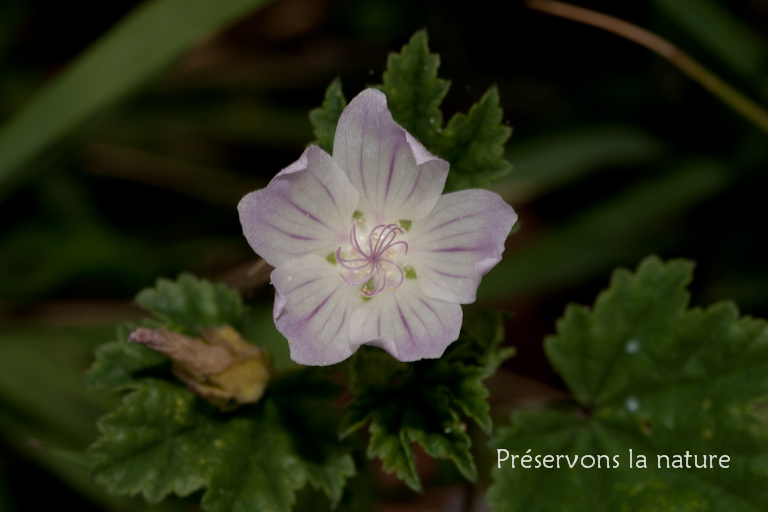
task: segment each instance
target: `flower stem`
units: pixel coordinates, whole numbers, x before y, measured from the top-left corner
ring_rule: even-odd
[[[536,10],[596,27],[610,32],[637,43],[662,56],[685,74],[708,90],[727,105],[747,119],[768,135],[768,111],[729,85],[670,42],[642,28],[617,18],[605,14],[553,0],[527,0],[527,6]]]

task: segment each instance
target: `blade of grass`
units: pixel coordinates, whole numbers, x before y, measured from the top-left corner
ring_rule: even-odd
[[[226,170],[191,164],[169,157],[122,146],[94,143],[85,146],[83,150],[83,169],[88,173],[134,181],[177,192],[212,203],[231,207],[237,204],[245,191],[258,188],[265,183],[243,178]],[[214,188],[210,183],[217,183]]]
[[[617,265],[632,263],[652,251],[659,250],[661,241],[652,236],[671,218],[710,196],[721,189],[728,175],[725,167],[715,162],[698,160],[676,164],[661,175],[631,186],[624,192],[567,223],[541,235],[519,250],[510,250],[488,278],[483,280],[478,291],[478,302],[499,300],[568,287],[604,274]]]
[[[91,475],[90,462],[86,455],[58,449],[50,446],[45,442],[50,436],[50,429],[15,417],[0,409],[0,434],[20,453],[63,481],[66,485],[87,499],[111,511],[120,512],[138,512],[144,510],[150,510],[158,512],[179,512],[190,509],[171,499],[150,507],[139,498],[112,495],[103,487],[95,483]]]
[[[66,135],[161,71],[201,39],[253,9],[268,4],[269,0],[154,0],[141,5],[93,45],[64,72],[40,91],[32,101],[10,118],[0,132],[0,197],[30,175],[23,173],[29,163],[53,144],[62,140]]]
[[[505,155],[515,168],[508,178],[494,184],[492,188],[513,205],[519,205],[555,189],[566,186],[590,174],[611,166],[630,166],[646,164],[659,158],[663,153],[663,144],[651,135],[636,128],[627,126],[593,126],[573,129],[517,143]]]
[[[706,48],[725,65],[746,78],[756,78],[766,57],[766,45],[747,25],[737,18],[719,2],[711,0],[654,0],[655,4],[680,27],[687,32]]]
[[[109,340],[114,334],[113,328],[103,326],[77,327],[59,325],[43,326],[31,325],[6,328],[0,338],[0,437],[22,455],[58,477],[78,493],[110,510],[121,511],[136,511],[145,509],[143,502],[139,499],[111,495],[91,479],[89,458],[81,452],[96,436],[95,419],[110,409],[115,401],[87,391],[79,385],[82,371],[91,359],[92,350],[98,342]],[[176,502],[167,502],[154,507],[161,511],[182,510]]]
[[[6,481],[7,479],[6,474],[7,470],[0,463],[0,510],[8,512],[13,512],[18,509],[12,506],[9,487]]]
[[[115,330],[111,327],[78,328],[59,326],[51,327],[7,328],[0,338],[0,400],[4,409],[12,410],[15,416],[22,417],[49,427],[57,442],[66,443],[62,448],[84,448],[95,436],[95,420],[107,410],[112,401],[87,391],[79,384],[83,368],[75,368],[64,363],[63,359],[76,352],[85,350],[84,345],[94,346],[91,340],[107,341],[113,338]]]

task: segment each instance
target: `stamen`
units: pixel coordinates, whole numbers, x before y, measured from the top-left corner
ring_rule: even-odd
[[[402,284],[405,277],[405,273],[403,268],[399,265],[392,261],[387,259],[383,259],[382,261],[392,264],[400,273],[400,280],[399,282],[393,289],[399,288]]]
[[[396,224],[378,225],[373,228],[368,237],[368,252],[364,251],[357,239],[356,223],[353,223],[350,233],[350,245],[352,249],[360,257],[342,258],[340,246],[335,253],[335,258],[342,268],[355,272],[367,271],[365,277],[359,280],[351,280],[340,273],[346,283],[355,286],[366,283],[375,277],[375,283],[371,291],[365,285],[362,290],[362,295],[369,298],[376,295],[385,289],[388,278],[384,263],[388,264],[400,273],[400,278],[398,284],[390,289],[394,290],[402,286],[405,278],[405,273],[402,267],[393,260],[383,256],[389,251],[400,244],[404,247],[404,255],[408,250],[408,244],[403,241],[395,241],[398,235],[402,234],[404,230]]]

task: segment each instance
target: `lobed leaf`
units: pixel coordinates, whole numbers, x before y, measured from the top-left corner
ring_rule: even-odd
[[[97,481],[107,487],[110,492],[121,494],[142,494],[147,501],[155,504],[171,493],[185,496],[207,485],[217,465],[224,462],[233,429],[223,432],[221,426],[207,420],[193,394],[180,386],[162,381],[145,379],[132,394],[127,395],[120,407],[103,418],[98,424],[102,437],[88,450],[94,461],[94,470]]]
[[[177,280],[158,279],[155,288],[148,288],[140,291],[135,300],[138,304],[149,311],[167,327],[193,337],[199,334],[199,327],[219,327],[226,324],[239,329],[243,319],[243,310],[242,299],[238,293],[224,285],[198,279],[189,274],[181,274]]]
[[[140,371],[165,364],[168,360],[165,356],[142,345],[128,341],[128,337],[134,326],[123,325],[117,328],[117,341],[101,345],[96,350],[96,360],[83,376],[83,385],[90,389],[101,391],[110,391],[123,389],[138,383],[138,379],[133,376]]]
[[[499,107],[499,97],[497,87],[491,87],[478,103],[472,106],[468,114],[455,114],[442,133],[440,156],[450,161],[451,168],[446,185],[446,191],[453,191],[467,188],[486,187],[492,182],[511,172],[512,166],[504,157],[504,146],[513,131],[502,123],[503,110]]]
[[[450,162],[451,168],[446,185],[447,192],[474,187],[487,187],[492,181],[506,175],[512,167],[504,157],[504,145],[511,134],[511,129],[501,124],[503,112],[499,107],[498,90],[493,86],[477,104],[473,105],[468,114],[455,114],[443,130],[443,117],[439,107],[449,87],[449,82],[438,78],[439,55],[429,52],[426,31],[420,31],[415,34],[399,53],[390,53],[380,89],[387,95],[388,105],[394,119],[432,152]]]
[[[488,433],[491,428],[490,409],[487,402],[488,391],[483,382],[512,351],[500,348],[503,338],[502,314],[473,315],[466,316],[461,336],[440,359],[419,361],[410,364],[397,361],[380,349],[361,346],[347,365],[349,388],[353,398],[345,409],[340,431],[343,438],[367,425],[371,434],[367,452],[369,458],[380,458],[386,472],[393,472],[414,490],[422,489],[416,467],[412,445],[416,441],[431,457],[452,460],[461,473],[469,480],[477,479],[477,472],[470,449],[472,445],[464,418],[472,419]]]
[[[429,148],[433,146],[443,125],[443,118],[439,107],[451,83],[436,76],[440,63],[439,55],[429,52],[427,32],[423,30],[415,33],[399,53],[390,53],[387,62],[387,66],[382,78],[383,83],[379,88],[387,95],[388,107],[395,120],[424,145]]]
[[[719,303],[705,310],[687,309],[689,298],[685,288],[691,279],[693,264],[680,259],[665,263],[654,257],[644,260],[634,274],[622,269],[614,273],[610,288],[599,295],[593,309],[571,305],[558,323],[557,335],[546,339],[547,354],[574,394],[575,405],[514,414],[512,426],[499,432],[492,445],[513,455],[570,455],[607,455],[611,458],[610,468],[543,468],[512,468],[508,462],[493,470],[494,482],[487,499],[496,511],[625,510],[713,510],[760,511],[768,501],[768,422],[754,414],[752,407],[768,399],[768,322],[739,315],[731,303]],[[701,456],[728,455],[727,468],[721,467],[719,457],[708,469],[694,467],[694,454],[702,464]],[[682,467],[674,468],[674,455],[692,457]],[[646,457],[646,468],[638,468],[638,454]],[[631,448],[635,467],[629,468]],[[660,454],[670,457],[669,467]],[[548,493],[535,492],[544,485]]]
[[[0,130],[0,181],[3,192],[8,193],[10,183],[19,183],[24,177],[21,173],[32,160],[101,111],[113,104],[165,68],[203,38],[248,12],[267,4],[269,0],[222,0],[218,2],[203,0],[157,0],[142,4],[92,46],[58,77],[40,91],[32,101],[13,116]]]
[[[199,336],[199,327],[239,326],[243,323],[244,309],[240,295],[224,285],[198,279],[188,274],[181,274],[177,281],[158,279],[155,288],[148,288],[140,291],[135,301],[154,315],[159,320],[144,322],[149,325],[176,330],[191,336]],[[88,388],[100,391],[114,391],[128,388],[140,382],[143,374],[154,369],[171,368],[166,364],[168,359],[160,353],[128,340],[129,333],[137,326],[123,325],[117,329],[117,341],[102,345],[96,351],[96,360],[83,377],[83,384]],[[165,377],[172,378],[169,371],[164,371]]]
[[[98,422],[102,437],[88,450],[94,461],[95,478],[114,494],[140,494],[151,503],[159,502],[172,492],[182,497],[207,487],[202,503],[204,509],[213,512],[256,510],[290,511],[297,491],[308,483],[326,493],[334,504],[340,499],[347,478],[355,474],[354,464],[350,456],[337,447],[325,447],[320,457],[306,459],[297,440],[294,422],[287,422],[279,397],[273,397],[243,413],[231,416],[222,415],[213,407],[179,385],[154,379],[142,379],[117,410]],[[320,444],[316,439],[308,438],[303,443]],[[304,418],[305,429],[312,419],[307,414]]]
[[[307,369],[283,375],[271,383],[259,404],[242,407],[233,413],[225,414],[187,389],[171,375],[165,356],[127,340],[130,326],[118,330],[118,341],[104,345],[97,352],[97,360],[85,376],[88,387],[104,390],[129,390],[121,406],[101,419],[98,425],[102,436],[90,447],[96,480],[116,494],[141,494],[148,502],[157,503],[170,494],[184,496],[206,488],[202,501],[203,509],[214,512],[257,510],[288,511],[292,509],[296,492],[307,484],[325,493],[332,505],[340,501],[347,479],[355,474],[355,466],[346,446],[339,444],[337,437],[338,415],[331,402],[340,390],[321,370]],[[244,309],[238,294],[224,286],[183,275],[176,282],[158,279],[157,288],[141,291],[136,300],[162,321],[153,323],[190,333],[196,332],[200,326],[210,327],[240,323]]]
[[[765,80],[761,73],[768,51],[765,42],[752,29],[749,24],[738,19],[723,3],[712,0],[654,0],[653,2],[664,15],[673,21],[677,29],[682,29],[720,60],[721,64],[751,80]]]
[[[341,81],[337,79],[332,82],[327,89],[325,95],[324,100],[321,107],[310,111],[309,117],[313,127],[316,140],[312,143],[318,146],[330,154],[332,154],[336,128],[339,118],[347,103],[342,90]]]
[[[296,451],[304,461],[308,484],[317,489],[322,490],[329,498],[333,507],[341,500],[347,479],[356,474],[354,462],[349,454],[350,448],[339,442],[338,429],[341,415],[332,402],[342,392],[342,387],[331,380],[332,369],[325,367],[308,367],[301,370],[286,374],[272,384],[269,392],[279,407],[282,416],[290,427],[289,431]]]
[[[504,157],[504,145],[511,135],[511,129],[501,124],[503,112],[499,106],[498,90],[493,86],[467,114],[456,114],[444,129],[440,105],[451,83],[436,76],[440,61],[438,54],[430,53],[426,31],[418,31],[403,48],[400,53],[391,53],[379,89],[386,94],[388,107],[394,119],[398,123],[434,154],[449,161],[451,168],[446,185],[447,192],[474,187],[486,187],[493,181],[509,173],[512,167]],[[317,140],[312,142],[331,153],[338,118],[346,104],[338,79],[327,88],[322,107],[309,112]]]

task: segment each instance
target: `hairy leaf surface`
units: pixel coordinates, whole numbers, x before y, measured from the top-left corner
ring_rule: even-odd
[[[379,89],[386,94],[388,107],[394,119],[430,151],[450,163],[451,171],[448,176],[445,191],[449,192],[469,188],[487,187],[490,183],[511,171],[512,166],[504,157],[504,146],[513,131],[502,123],[503,112],[499,105],[499,96],[496,87],[491,87],[467,114],[460,113],[453,116],[444,128],[440,105],[450,86],[449,82],[438,77],[439,55],[429,51],[427,33],[419,30],[403,48],[400,53],[391,53]],[[313,110],[310,115],[317,139],[314,143],[331,153],[338,118],[346,104],[339,81],[335,81],[328,88],[321,108]]]
[[[230,512],[252,510],[288,511],[292,509],[297,491],[308,485],[325,493],[332,505],[340,501],[348,477],[355,475],[355,466],[347,446],[337,440],[338,413],[331,402],[341,390],[329,380],[326,370],[308,368],[284,374],[270,383],[261,401],[225,414],[189,390],[173,376],[164,356],[128,340],[131,326],[118,330],[118,341],[104,345],[97,352],[97,360],[86,375],[85,383],[96,390],[129,391],[117,409],[99,421],[101,436],[89,449],[96,480],[116,494],[141,494],[148,502],[157,503],[170,494],[184,496],[206,488],[202,501],[203,509],[213,512]],[[243,311],[240,295],[224,286],[183,275],[177,281],[159,280],[156,288],[140,291],[137,301],[160,319],[148,323],[192,334],[202,327],[240,324]]]
[[[547,354],[572,391],[576,403],[537,412],[515,413],[512,426],[499,432],[493,446],[522,456],[530,449],[529,455],[610,456],[610,469],[603,460],[600,468],[585,469],[579,462],[571,470],[562,459],[560,469],[542,467],[525,469],[518,458],[514,470],[508,460],[492,470],[495,481],[487,498],[496,511],[629,510],[703,510],[762,511],[768,501],[768,423],[754,414],[754,407],[768,399],[768,325],[764,320],[741,317],[733,304],[719,303],[707,309],[688,309],[689,296],[685,288],[692,278],[692,263],[678,259],[665,263],[654,257],[646,259],[634,274],[622,269],[614,274],[609,289],[600,294],[593,308],[571,305],[557,325],[557,335],[546,340]],[[639,455],[646,457],[647,468],[638,468]],[[721,467],[723,454],[730,458]]]
[[[394,472],[412,488],[418,490],[421,484],[416,468],[412,446],[415,441],[432,457],[452,460],[461,473],[469,480],[476,480],[477,472],[471,452],[471,443],[465,418],[471,419],[489,434],[491,427],[490,409],[487,402],[488,391],[483,382],[512,351],[499,348],[504,339],[501,314],[467,315],[460,338],[450,346],[441,359],[403,363],[396,360],[380,349],[364,346],[353,356],[348,366],[349,387],[354,399],[345,409],[341,432],[344,437],[367,425],[371,435],[367,451],[368,457],[381,459],[384,469],[389,472]]]

